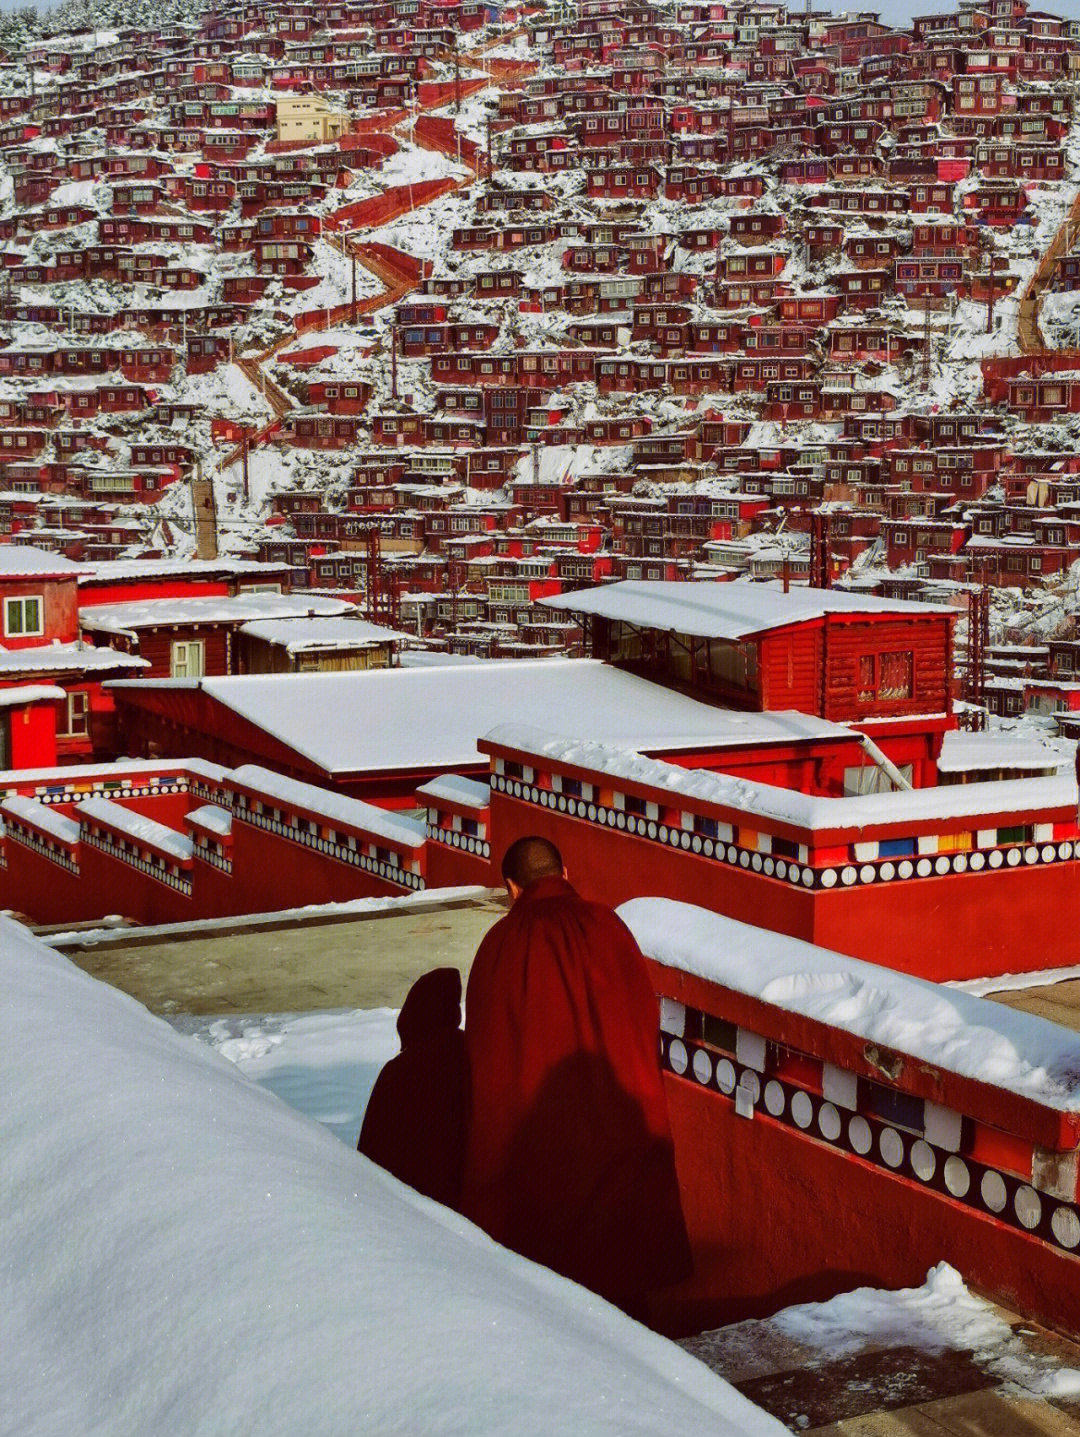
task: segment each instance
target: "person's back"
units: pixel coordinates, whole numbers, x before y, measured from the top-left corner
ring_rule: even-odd
[[[461,977],[455,969],[439,968],[424,975],[412,986],[396,1022],[403,1050],[382,1069],[368,1101],[357,1150],[418,1191],[453,1208],[459,1204],[466,1140],[469,1086],[465,1038],[460,1029]]]
[[[510,889],[515,905],[483,941],[470,974],[466,1006],[466,1038],[472,1081],[472,1114],[461,1210],[497,1240],[636,1312],[647,1292],[687,1276],[689,1260],[658,1054],[658,1003],[642,956],[627,928],[609,908],[583,900],[563,877],[560,869]]]

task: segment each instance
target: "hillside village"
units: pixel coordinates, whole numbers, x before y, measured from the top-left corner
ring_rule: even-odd
[[[539,601],[610,580],[707,580],[831,586],[946,605],[958,615],[956,691],[967,723],[1049,714],[1069,734],[1080,700],[1075,564],[1080,548],[1080,160],[1080,23],[998,0],[888,28],[873,14],[791,13],[779,4],[571,4],[493,8],[471,0],[314,4],[240,4],[161,24],[11,38],[0,69],[0,324],[0,580],[6,599],[0,683],[16,691],[61,686],[60,757],[91,752],[91,719],[111,706],[101,684],[134,671],[176,677],[439,659],[544,657],[585,651],[578,623]],[[25,589],[52,568],[74,581],[57,617]],[[259,647],[238,637],[247,624],[303,621]]]

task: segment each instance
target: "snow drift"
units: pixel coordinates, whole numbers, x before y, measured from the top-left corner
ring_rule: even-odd
[[[0,1152],[0,1365],[5,1431],[25,1433],[284,1434],[400,1433],[637,1434],[706,1429],[717,1437],[764,1437],[784,1430],[690,1357],[571,1284],[503,1251],[463,1220],[412,1194],[207,1050],[81,971],[8,920],[0,918]]]

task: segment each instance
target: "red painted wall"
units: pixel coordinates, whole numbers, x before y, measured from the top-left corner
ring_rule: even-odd
[[[936,981],[1080,963],[1080,913],[1078,909],[1080,866],[1077,861],[969,873],[810,892],[766,876],[656,844],[493,792],[491,803],[492,852],[496,863],[513,839],[532,832],[548,838],[560,848],[575,884],[586,896],[614,906],[635,896],[662,896],[706,907],[737,919]]]

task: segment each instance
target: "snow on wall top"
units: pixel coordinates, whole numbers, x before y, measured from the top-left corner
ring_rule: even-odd
[[[185,822],[194,823],[221,836],[227,836],[231,833],[233,816],[230,811],[215,804],[207,804],[190,811],[185,818]]]
[[[137,669],[149,667],[150,661],[136,655],[122,654],[106,646],[99,647],[76,642],[64,644],[56,643],[10,650],[0,648],[0,675],[6,671],[19,672],[55,672],[71,670],[106,670]]]
[[[1076,807],[1078,783],[1073,775],[984,782],[837,798],[813,795],[707,770],[687,769],[622,748],[566,737],[524,725],[504,724],[486,733],[487,740],[527,753],[665,790],[673,795],[697,799],[810,830],[857,829],[872,825],[916,823],[934,820],[975,819],[984,814],[1025,814],[1054,807]]]
[[[292,779],[256,765],[242,765],[233,771],[232,776],[238,783],[249,786],[264,795],[312,812],[331,821],[357,827],[406,848],[419,848],[425,843],[426,829],[421,822],[327,790]]]
[[[355,605],[342,600],[265,592],[228,596],[156,599],[95,606],[80,613],[80,624],[85,630],[118,634],[151,627],[211,623],[246,622],[261,618],[310,617],[318,616],[339,617],[355,610]]]
[[[111,800],[100,797],[91,797],[74,804],[74,812],[93,821],[98,821],[122,832],[137,841],[147,843],[182,861],[192,858],[193,846],[191,839],[144,815],[139,814]]]
[[[581,1437],[664,1437],[673,1431],[708,1432],[715,1437],[782,1437],[784,1429],[694,1359],[570,1283],[499,1248],[458,1216],[419,1197],[192,1039],[179,1034],[121,993],[91,978],[8,919],[0,919],[0,1086],[6,1095],[0,1116],[5,1181],[0,1199],[0,1267],[8,1277],[0,1373],[10,1430],[41,1433],[313,1432],[540,1437],[558,1430]],[[227,1332],[228,1342],[206,1341],[214,1331]]]
[[[119,694],[198,687],[224,706],[268,732],[328,773],[451,768],[483,765],[476,739],[496,722],[535,723],[557,713],[573,713],[583,729],[610,743],[649,749],[691,749],[709,745],[718,723],[718,710],[600,662],[535,659],[337,673],[241,676],[192,680],[152,680],[112,685]]]
[[[39,684],[29,684],[0,689],[0,708],[17,707],[38,702],[66,700],[67,695],[65,690],[55,685]]]
[[[818,619],[827,614],[867,615],[896,614],[902,617],[933,614],[942,618],[942,607],[837,590],[793,589],[785,593],[782,586],[769,584],[731,584],[627,580],[538,600],[549,608],[576,614],[593,615],[672,632],[733,641],[792,624]]]
[[[32,798],[15,795],[0,802],[0,813],[19,819],[23,819],[46,831],[62,841],[69,844],[78,843],[80,836],[80,826],[77,821]]]
[[[490,802],[490,789],[488,784],[482,783],[457,775],[443,775],[417,788],[417,796],[421,799],[443,800],[479,809],[486,808]]]
[[[399,642],[406,636],[395,630],[354,618],[308,618],[304,617],[260,620],[245,623],[239,632],[264,642],[285,647],[291,653],[311,648],[330,647],[366,647]]]
[[[1069,772],[1075,764],[1076,743],[1068,740],[1045,740],[1033,735],[1014,735],[996,732],[964,732],[957,730],[945,733],[937,767],[942,772],[962,772],[974,770],[1007,769],[1031,770],[1040,769]]]
[[[205,560],[177,558],[129,559],[104,561],[78,566],[81,582],[86,585],[160,577],[260,576],[279,573],[289,565],[269,562],[224,557]]]
[[[638,898],[617,909],[645,953],[661,963],[836,1028],[956,1074],[995,1086],[1061,1111],[1080,1111],[1080,1035],[1042,1018],[763,929],[690,905],[660,898]]]

